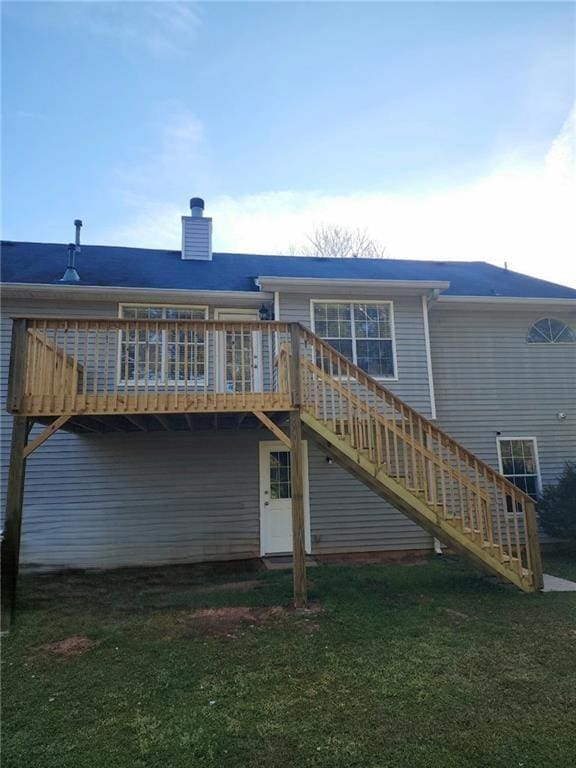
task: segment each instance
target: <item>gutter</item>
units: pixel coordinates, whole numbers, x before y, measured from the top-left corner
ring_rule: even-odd
[[[527,305],[534,304],[576,307],[576,299],[564,298],[521,297],[493,296],[457,296],[443,295],[437,297],[437,302],[441,304],[482,304],[499,305],[503,304],[520,305]]]
[[[191,300],[202,300],[206,302],[236,300],[242,303],[251,303],[258,304],[265,300],[273,300],[273,292],[268,293],[253,291],[230,291],[198,290],[155,288],[145,288],[110,286],[56,285],[46,284],[9,283],[3,283],[1,287],[2,294],[6,297],[29,298],[55,298],[75,300],[82,300],[90,298],[115,301],[123,299],[130,300],[165,300],[170,303],[187,302]]]
[[[451,284],[447,281],[409,280],[373,280],[318,278],[294,278],[270,276],[260,276],[254,279],[256,286],[262,290],[288,290],[294,292],[307,292],[311,289],[323,288],[336,290],[340,289],[368,291],[368,292],[397,291],[415,294],[441,292],[448,289]]]

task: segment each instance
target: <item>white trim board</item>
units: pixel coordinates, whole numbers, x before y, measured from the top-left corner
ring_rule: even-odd
[[[428,303],[426,297],[422,295],[422,305],[424,328],[425,343],[427,367],[428,373],[431,419],[437,419],[434,385],[432,365],[430,336],[428,314]]]

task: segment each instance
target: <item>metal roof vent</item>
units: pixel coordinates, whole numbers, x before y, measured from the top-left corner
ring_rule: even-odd
[[[60,282],[73,283],[77,283],[81,280],[75,266],[75,256],[77,247],[75,243],[70,243],[68,246],[68,262],[67,267],[63,276],[60,280]]]
[[[190,201],[191,216],[182,216],[182,259],[187,260],[195,260],[212,261],[212,219],[204,216],[204,200],[201,198],[192,198]]]

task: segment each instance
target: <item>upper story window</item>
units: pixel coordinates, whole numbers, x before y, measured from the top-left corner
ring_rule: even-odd
[[[513,438],[498,438],[498,450],[501,473],[523,491],[536,500],[540,485],[536,442],[534,438],[517,437]]]
[[[205,337],[202,329],[192,329],[182,326],[171,330],[160,326],[156,328],[149,322],[145,326],[122,331],[120,335],[120,380],[132,384],[144,384],[157,381],[179,384],[185,383],[200,386],[204,385],[206,360]],[[144,305],[120,305],[120,317],[133,320],[206,320],[208,311],[206,307]]]
[[[396,378],[396,370],[392,302],[350,302],[312,301],[312,319],[314,332],[345,356],[373,377],[391,379]]]
[[[559,343],[571,343],[576,342],[576,336],[572,330],[562,321],[554,318],[545,318],[536,322],[531,328],[528,334],[527,341],[530,343],[552,344]]]

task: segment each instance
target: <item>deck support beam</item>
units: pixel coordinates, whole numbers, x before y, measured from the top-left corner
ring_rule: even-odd
[[[265,427],[266,427],[285,445],[290,449],[292,446],[290,438],[264,413],[260,411],[253,411],[253,413]]]
[[[23,454],[23,458],[25,459],[46,441],[68,421],[70,417],[67,415],[62,415],[56,419],[42,431],[42,433],[31,442],[24,447]]]
[[[22,511],[23,503],[26,459],[24,452],[28,431],[28,417],[15,415],[13,421],[11,449],[6,498],[6,508],[4,526],[4,535],[1,547],[1,628],[3,632],[8,631],[11,623],[15,604],[20,548]]]

